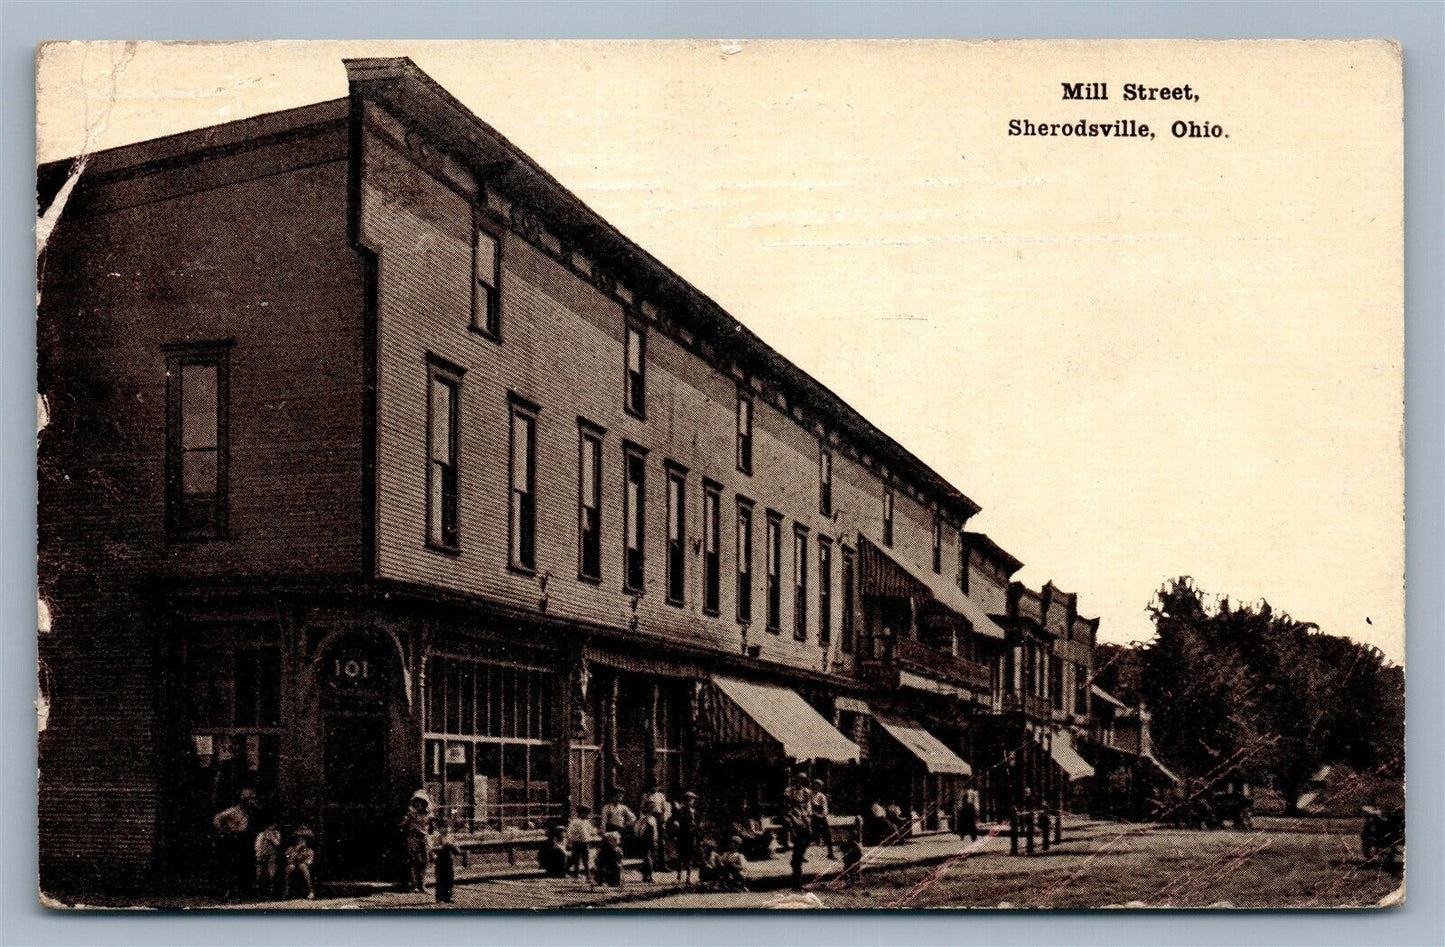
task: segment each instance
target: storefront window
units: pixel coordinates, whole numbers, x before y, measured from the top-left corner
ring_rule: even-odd
[[[550,798],[552,737],[549,705],[555,678],[547,671],[434,655],[427,663],[426,740],[427,784],[439,808],[439,817],[449,820],[456,830],[481,833],[539,829],[560,814],[559,804]]]

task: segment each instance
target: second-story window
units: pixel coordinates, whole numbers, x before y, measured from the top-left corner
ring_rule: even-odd
[[[737,576],[736,581],[736,618],[741,623],[750,623],[752,619],[752,574],[753,528],[752,505],[739,496],[737,506],[736,545]]]
[[[961,530],[957,535],[959,555],[957,583],[960,590],[967,594],[969,590],[969,549],[967,538]]]
[[[515,568],[530,571],[535,569],[536,519],[535,481],[536,469],[535,447],[536,416],[534,408],[514,401],[511,407],[510,468],[510,564]]]
[[[883,503],[882,540],[885,547],[892,547],[894,537],[894,493],[891,486],[884,487]]]
[[[624,407],[629,413],[644,419],[646,412],[646,337],[642,328],[629,324],[626,328],[625,353],[626,366],[624,400]]]
[[[942,556],[942,539],[943,535],[942,520],[936,512],[933,517],[932,532],[932,571],[936,574],[941,574]]]
[[[596,581],[601,579],[601,469],[602,435],[598,429],[583,424],[579,429],[579,521],[578,525],[579,563],[579,578]]]
[[[826,537],[819,536],[818,544],[818,643],[820,647],[827,648],[831,642],[832,586],[832,542]]]
[[[625,480],[624,501],[624,587],[629,591],[642,593],[644,580],[645,469],[644,452],[629,445],[624,451]]]
[[[806,527],[795,526],[793,550],[794,591],[793,614],[793,638],[798,641],[807,641],[808,616],[807,600],[808,590],[808,533]]]
[[[853,611],[854,607],[854,552],[850,549],[844,548],[842,552],[842,594],[840,628],[840,649],[847,654],[853,651],[854,637]]]
[[[775,634],[780,632],[781,590],[781,515],[768,511],[766,531],[767,608],[766,623],[767,630]]]
[[[685,488],[685,470],[672,465],[667,472],[667,547],[666,574],[666,600],[673,604],[682,604],[684,600],[685,586],[686,503]]]
[[[172,535],[190,538],[214,538],[226,535],[228,506],[228,387],[229,347],[225,344],[174,347],[167,350],[166,527]]]
[[[831,516],[833,512],[833,459],[831,453],[825,448],[820,448],[819,457],[819,511],[824,516]]]
[[[1049,655],[1049,670],[1048,693],[1054,708],[1061,709],[1065,708],[1064,697],[1064,665],[1061,657],[1056,655]]]
[[[1089,669],[1081,664],[1076,664],[1074,670],[1074,702],[1073,713],[1080,715],[1087,715],[1089,711],[1090,681]]]
[[[751,399],[739,394],[737,403],[736,420],[736,464],[738,471],[751,476],[753,468],[753,405]]]
[[[711,615],[719,614],[720,607],[720,488],[714,483],[705,483],[703,498],[703,611]]]
[[[456,551],[459,542],[458,449],[458,428],[460,373],[433,362],[429,370],[428,474],[427,535],[428,543],[443,550]]]
[[[474,277],[473,328],[500,340],[501,325],[500,268],[500,242],[495,235],[479,227],[475,230],[474,249]]]

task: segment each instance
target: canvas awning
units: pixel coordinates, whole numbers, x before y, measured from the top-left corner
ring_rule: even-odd
[[[907,751],[922,763],[929,773],[967,776],[973,774],[970,765],[959,757],[935,736],[914,721],[875,711],[873,715],[878,724]]]
[[[1164,776],[1171,782],[1178,785],[1182,780],[1169,769],[1151,753],[1143,753],[1143,758],[1147,760]]]
[[[1091,685],[1090,689],[1093,696],[1117,708],[1126,712],[1131,712],[1133,709],[1097,685]]]
[[[922,576],[912,573],[889,554],[861,536],[859,542],[860,564],[860,586],[863,595],[876,597],[914,600],[922,612],[930,611],[926,606],[933,603],[966,620],[975,633],[1000,640],[1005,639],[1005,633],[986,612],[953,583],[942,576],[929,572]]]
[[[783,756],[796,760],[825,760],[835,762],[856,762],[859,758],[859,747],[841,733],[794,691],[784,687],[717,675],[710,678],[703,709],[719,744],[773,744],[780,748]]]
[[[1053,760],[1067,776],[1070,781],[1091,777],[1095,775],[1095,770],[1076,750],[1069,735],[1065,732],[1061,731],[1054,734],[1049,746],[1049,751]]]

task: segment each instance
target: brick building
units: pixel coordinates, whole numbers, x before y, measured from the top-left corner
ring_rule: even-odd
[[[776,802],[788,764],[803,761],[830,781],[842,812],[872,796],[898,797],[936,827],[975,767],[1007,762],[1003,721],[1018,708],[1042,736],[1087,714],[1093,624],[1076,616],[1075,597],[1008,584],[1019,563],[966,525],[978,505],[620,233],[407,60],[347,60],[348,97],[91,155],[41,260],[40,387],[52,418],[40,441],[40,581],[54,624],[40,640],[50,722],[41,736],[40,823],[42,877],[60,884],[97,871],[137,879],[202,858],[211,815],[251,786],[272,813],[317,827],[328,874],[384,873],[385,844],[409,795],[424,788],[459,831],[480,845],[527,842],[567,809],[606,792],[697,787],[711,819]],[[41,168],[41,206],[53,197],[69,164]]]

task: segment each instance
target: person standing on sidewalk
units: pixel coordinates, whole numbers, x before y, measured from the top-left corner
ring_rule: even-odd
[[[833,861],[835,857],[829,814],[829,802],[822,780],[816,778],[812,784],[812,792],[810,802],[810,823],[813,837],[826,842],[827,858]]]
[[[609,802],[602,807],[601,817],[603,833],[616,832],[624,836],[628,833],[636,818],[631,809],[625,805],[623,792],[619,789],[613,789],[609,796]]]
[[[406,880],[406,891],[424,892],[430,839],[434,824],[429,814],[429,802],[424,796],[416,795],[410,801],[408,812],[400,824],[407,875]]]
[[[256,814],[256,793],[248,788],[240,790],[237,803],[216,814],[212,820],[212,827],[215,834],[216,860],[222,878],[223,896],[228,900],[240,898],[254,882],[255,844],[251,830]]]
[[[683,799],[674,809],[668,824],[676,852],[676,863],[677,880],[691,883],[694,865],[697,857],[698,827],[698,818],[695,806],[697,797],[694,792],[689,791],[684,793]]]
[[[960,838],[966,836],[972,841],[977,841],[978,835],[978,794],[976,789],[970,788],[963,793],[956,819],[956,831]]]
[[[435,859],[435,898],[438,903],[451,903],[453,896],[455,877],[455,861],[459,856],[464,866],[468,865],[468,855],[458,845],[447,827],[443,826],[438,837],[434,855]]]
[[[591,884],[592,880],[590,846],[596,839],[596,831],[590,818],[591,808],[583,805],[576,808],[576,815],[567,826],[568,858],[565,872],[575,877],[581,875]]]

